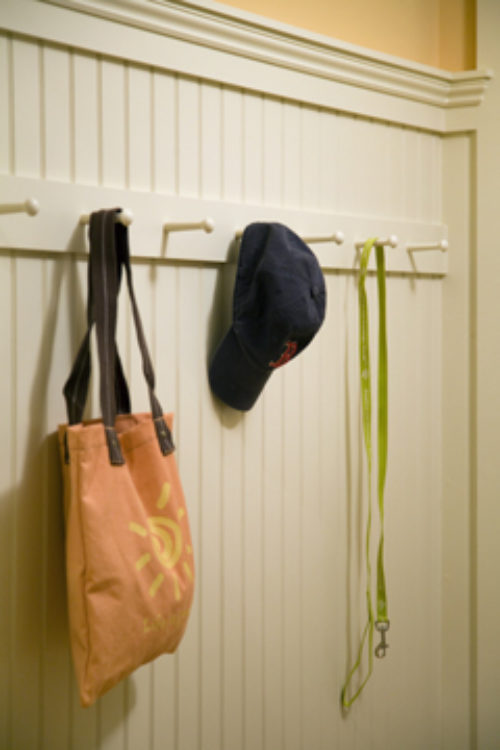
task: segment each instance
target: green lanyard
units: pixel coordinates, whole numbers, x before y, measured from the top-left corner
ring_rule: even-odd
[[[359,346],[363,431],[367,459],[368,479],[368,511],[365,544],[367,621],[362,636],[356,660],[348,675],[341,694],[342,705],[346,708],[350,707],[361,693],[373,672],[373,648],[374,628],[381,634],[381,641],[375,650],[375,655],[380,658],[384,656],[387,648],[386,633],[389,627],[384,567],[384,494],[387,460],[387,428],[388,416],[387,393],[387,349],[386,324],[385,256],[383,246],[376,244],[376,237],[365,242],[361,257],[359,283]],[[380,534],[377,558],[377,618],[375,621],[371,593],[371,568],[370,547],[372,516],[372,489],[371,392],[371,380],[369,342],[368,308],[365,284],[370,253],[375,244],[379,309],[378,384],[378,426],[377,430],[378,450],[378,480],[377,484],[380,521]],[[353,695],[349,696],[349,690],[352,679],[361,666],[362,655],[366,644],[368,648],[368,671],[366,677]]]

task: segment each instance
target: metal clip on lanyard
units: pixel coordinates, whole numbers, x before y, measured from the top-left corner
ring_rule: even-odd
[[[358,293],[359,297],[359,348],[363,427],[363,433],[367,459],[368,479],[368,510],[365,542],[367,621],[362,636],[356,660],[348,675],[341,694],[341,700],[343,708],[349,708],[362,692],[373,671],[373,644],[374,628],[380,633],[381,640],[375,650],[375,657],[380,658],[384,657],[388,646],[386,635],[390,625],[387,612],[387,602],[384,567],[384,492],[387,462],[387,432],[388,414],[387,391],[386,291],[385,286],[385,258],[383,245],[377,245],[376,237],[365,242],[361,257]],[[380,533],[377,558],[377,618],[375,621],[371,592],[371,569],[370,548],[372,513],[371,509],[372,497],[371,384],[369,341],[368,309],[365,283],[370,253],[375,245],[379,312],[378,379],[378,422],[377,431],[378,453],[378,480],[377,485],[380,522]],[[368,673],[364,680],[353,695],[349,697],[349,688],[354,675],[360,670],[363,653],[366,643],[368,647]]]

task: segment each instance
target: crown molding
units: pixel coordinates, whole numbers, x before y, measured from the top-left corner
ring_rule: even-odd
[[[39,0],[42,2],[81,12],[179,40],[305,74],[442,108],[472,107],[480,104],[492,73],[486,69],[453,73],[407,61],[276,22],[214,2],[173,2],[169,0]]]

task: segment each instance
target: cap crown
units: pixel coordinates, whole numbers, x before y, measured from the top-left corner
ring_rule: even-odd
[[[324,279],[316,257],[299,237],[287,227],[278,223],[255,223],[248,226],[243,234],[233,300],[233,328],[241,345],[256,364],[263,368],[273,368],[285,363],[307,346],[321,325],[325,315],[326,297]]]

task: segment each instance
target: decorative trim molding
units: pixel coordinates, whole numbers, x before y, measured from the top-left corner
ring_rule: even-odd
[[[418,64],[335,40],[275,22],[213,2],[174,2],[170,0],[39,0],[43,2],[85,13],[139,29],[289,70],[442,108],[474,107],[480,104],[492,73],[488,69],[453,73]]]

